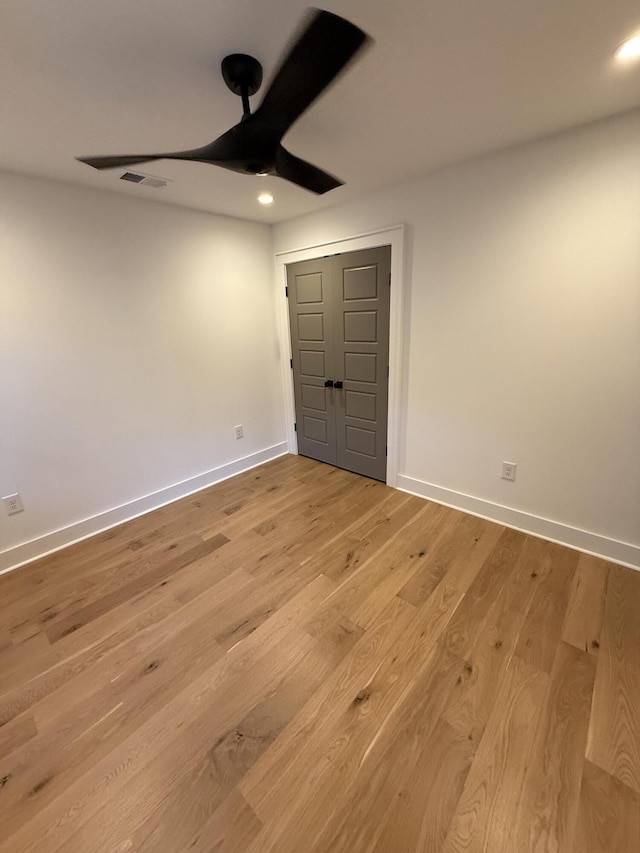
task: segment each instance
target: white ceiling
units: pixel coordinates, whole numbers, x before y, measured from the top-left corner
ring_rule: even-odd
[[[255,55],[264,65],[266,83],[307,8],[306,0],[55,0],[20,0],[3,6],[0,33],[1,115],[0,167],[263,222],[275,222],[336,204],[449,163],[640,106],[640,62],[623,67],[612,58],[620,43],[640,30],[640,0],[343,0],[322,5],[361,26],[375,42],[303,116],[284,140],[288,150],[345,180],[346,184],[320,198],[277,178],[248,177],[203,164],[161,160],[137,168],[172,181],[161,191],[118,181],[121,171],[98,172],[74,160],[75,155],[111,154],[192,148],[209,142],[240,120],[241,102],[223,84],[219,68],[223,56],[234,51]],[[270,209],[259,206],[255,196],[267,187],[276,198]]]

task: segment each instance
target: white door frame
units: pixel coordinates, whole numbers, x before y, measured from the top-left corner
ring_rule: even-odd
[[[286,265],[315,258],[387,245],[391,245],[391,272],[389,362],[388,430],[387,447],[387,484],[396,488],[401,446],[402,360],[403,356],[404,304],[404,268],[405,226],[401,224],[361,234],[301,248],[275,253],[275,273],[277,314],[285,408],[288,451],[294,454],[298,454],[297,437],[294,429],[295,409],[293,378],[290,366],[291,346],[288,305],[285,293],[286,281]]]

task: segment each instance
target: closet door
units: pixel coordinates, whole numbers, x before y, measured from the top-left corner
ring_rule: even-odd
[[[336,461],[336,446],[335,391],[328,385],[334,374],[333,327],[331,271],[328,257],[287,266],[287,281],[291,337],[298,448],[300,454],[335,465]]]
[[[287,274],[298,448],[302,454],[385,482],[388,391],[389,308],[390,246],[316,259],[287,266]]]
[[[390,283],[390,246],[334,256],[331,260],[335,270],[333,277],[334,352],[336,378],[343,383],[336,391],[336,433],[338,466],[382,481],[386,481],[386,467]]]

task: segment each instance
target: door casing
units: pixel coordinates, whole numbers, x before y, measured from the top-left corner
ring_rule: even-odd
[[[401,451],[402,422],[403,364],[408,353],[407,319],[405,315],[405,250],[406,228],[401,224],[353,236],[338,238],[296,249],[275,253],[276,302],[278,314],[278,333],[280,345],[283,390],[284,396],[288,451],[297,455],[297,439],[294,427],[295,419],[295,406],[292,371],[290,367],[291,345],[288,308],[285,290],[287,264],[319,257],[387,245],[391,246],[390,335],[389,342],[389,375],[387,484],[396,488]]]

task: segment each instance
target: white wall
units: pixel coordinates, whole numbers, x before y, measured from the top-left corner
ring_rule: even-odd
[[[21,493],[26,511],[11,517],[0,515],[0,566],[7,566],[166,500],[284,450],[284,419],[272,279],[272,246],[269,226],[179,209],[147,201],[4,173],[0,175],[0,494]],[[233,425],[244,425],[245,439],[235,441]],[[139,498],[160,491],[161,496],[140,502]],[[172,490],[161,490],[192,478],[191,482]],[[114,513],[114,508],[133,501],[130,506]],[[10,550],[35,538],[37,543]],[[82,520],[100,516],[88,525]],[[70,524],[71,530],[53,533]]]
[[[640,563],[640,115],[636,112],[454,167],[329,210],[274,227],[274,250],[282,252],[332,241],[396,223],[408,224],[406,358],[399,482],[408,489],[625,562]],[[517,480],[513,484],[499,479],[501,460],[518,462]]]

